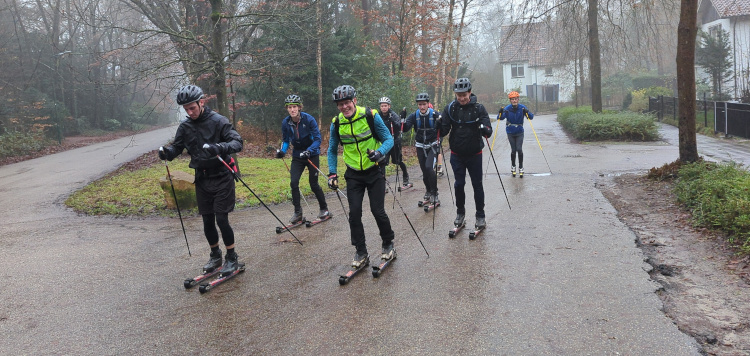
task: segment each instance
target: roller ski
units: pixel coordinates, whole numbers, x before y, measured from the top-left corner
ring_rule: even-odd
[[[352,278],[367,267],[369,266],[370,262],[368,254],[362,255],[356,254],[348,272],[345,274],[339,276],[339,284],[344,285],[348,283]]]
[[[516,177],[516,167],[514,166],[512,166],[511,171],[512,177]]]
[[[385,247],[384,246],[382,251],[380,264],[372,267],[372,274],[374,278],[378,278],[384,269],[388,267],[392,261],[396,259],[396,253],[392,243]]]
[[[426,193],[421,201],[418,202],[418,207],[422,207],[426,205],[429,205],[431,196],[430,193]]]
[[[279,234],[283,232],[299,226],[307,223],[306,219],[302,216],[302,212],[300,211],[295,211],[295,212],[290,220],[289,224],[284,226],[280,226],[276,227],[276,233]]]
[[[228,280],[232,278],[238,274],[245,271],[245,264],[237,262],[237,257],[238,257],[236,253],[227,253],[226,260],[224,265],[219,271],[219,277],[207,283],[200,285],[199,290],[201,294],[205,293]]]
[[[407,190],[413,187],[413,183],[410,183],[408,182],[403,184],[398,187],[397,186],[397,191],[400,192],[406,191]]]
[[[203,268],[203,273],[195,277],[184,281],[184,287],[187,289],[191,288],[208,279],[219,273],[222,265],[222,257],[221,252],[219,249],[216,253],[212,252],[210,255],[210,259],[207,264]]]
[[[519,178],[523,178],[524,174],[524,170],[523,168],[519,168]]]
[[[331,219],[333,217],[328,210],[321,210],[321,211],[317,218],[313,220],[305,222],[306,227],[309,228],[318,224],[326,221]]]
[[[470,240],[473,240],[477,238],[486,228],[486,223],[485,218],[481,217],[483,218],[477,218],[477,221],[475,225],[474,231],[470,232],[469,237]]]
[[[436,193],[434,196],[433,194],[427,204],[423,206],[425,213],[427,213],[435,209],[440,206],[440,202],[438,197]]]
[[[454,222],[454,228],[450,230],[448,234],[449,238],[454,238],[458,232],[459,232],[466,226],[465,221],[465,215],[463,214],[458,214],[455,221]]]

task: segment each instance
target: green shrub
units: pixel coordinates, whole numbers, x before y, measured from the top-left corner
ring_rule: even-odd
[[[673,92],[671,89],[663,87],[650,87],[647,88],[635,90],[631,92],[632,99],[630,104],[628,107],[629,110],[635,112],[645,112],[648,108],[649,101],[649,97],[656,97],[661,95],[668,96],[672,96]]]
[[[591,106],[584,106],[576,107],[572,106],[568,106],[559,109],[557,115],[557,120],[561,122],[569,117],[574,114],[581,113],[593,113]]]
[[[597,114],[590,111],[586,112],[585,108],[582,107],[574,110],[566,108],[561,109],[558,113],[558,120],[563,128],[575,138],[582,141],[602,141],[606,140],[629,141],[653,141],[659,138],[658,131],[653,116],[633,113],[622,113],[606,112],[601,114]]]
[[[54,144],[54,142],[46,138],[44,132],[40,130],[32,130],[34,131],[26,132],[10,131],[1,135],[0,136],[0,158],[3,158],[24,155],[39,151],[46,147]]]
[[[730,243],[737,244],[744,253],[750,253],[750,174],[740,165],[734,163],[722,164],[702,161],[683,165],[680,169],[674,190],[679,202],[685,205],[692,211],[693,221],[696,226],[707,227],[727,232]]]

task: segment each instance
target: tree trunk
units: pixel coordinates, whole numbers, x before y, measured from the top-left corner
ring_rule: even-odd
[[[212,37],[212,52],[214,73],[214,77],[212,83],[213,91],[216,95],[216,111],[225,117],[229,116],[227,100],[226,77],[224,63],[224,51],[223,28],[221,16],[223,9],[223,0],[211,0],[212,13],[211,14],[211,21],[213,26]]]
[[[678,29],[678,43],[676,60],[677,72],[677,83],[679,99],[679,160],[686,163],[698,161],[698,157],[696,137],[695,112],[696,99],[695,78],[695,43],[697,31],[697,0],[681,0],[681,8]]]
[[[322,21],[322,9],[321,0],[317,0],[316,3],[317,40],[316,57],[317,80],[318,98],[318,122],[322,124],[323,116],[323,99],[322,76],[322,42],[323,38]]]
[[[366,37],[370,38],[370,24],[369,13],[370,7],[369,0],[361,0],[362,7],[363,13],[363,33]]]
[[[468,4],[468,0],[463,0],[463,6],[461,14],[461,17],[458,28],[458,33],[456,41],[455,59],[455,63],[456,67],[454,72],[457,79],[460,67],[460,47],[462,35],[462,31],[464,26],[465,15],[467,11]]]
[[[438,93],[437,91],[435,103],[444,103],[445,101],[443,97],[446,89],[446,79],[449,74],[449,68],[446,58],[446,51],[447,41],[452,39],[453,15],[455,4],[455,0],[449,0],[449,7],[445,33],[441,41],[441,47],[439,57],[438,68],[442,73],[439,79],[439,84],[437,87]]]
[[[598,30],[598,0],[588,0],[588,17],[589,29],[588,33],[590,52],[590,68],[591,88],[592,110],[598,113],[602,113],[601,80],[601,67],[600,44]]]

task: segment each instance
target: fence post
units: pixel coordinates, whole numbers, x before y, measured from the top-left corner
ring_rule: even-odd
[[[724,107],[725,125],[725,137],[729,137],[728,130],[728,111],[727,102],[724,102]]]
[[[706,96],[706,92],[704,92],[704,98],[703,102],[704,112],[704,127],[708,128],[707,127],[707,105]]]

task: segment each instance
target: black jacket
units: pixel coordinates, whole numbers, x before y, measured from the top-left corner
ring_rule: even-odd
[[[491,130],[491,126],[489,116],[484,106],[478,103],[475,95],[471,94],[469,103],[465,105],[460,105],[456,99],[445,107],[442,114],[441,127],[440,135],[443,137],[451,133],[449,140],[449,145],[452,152],[460,156],[464,156],[477,154],[481,152],[484,146],[484,140],[478,127],[482,124]]]
[[[383,113],[378,110],[378,111],[386,126],[391,133],[394,139],[400,138],[401,134],[401,120],[398,114],[391,109],[387,113]]]
[[[204,107],[203,113],[195,120],[188,118],[181,122],[178,128],[172,145],[164,148],[167,158],[171,160],[182,153],[185,148],[191,156],[190,167],[199,170],[215,171],[225,169],[224,165],[214,156],[209,155],[203,147],[204,144],[218,144],[221,148],[222,159],[229,163],[230,154],[241,151],[243,147],[242,139],[227,118],[213,111],[208,107]]]
[[[423,144],[431,144],[437,141],[437,132],[440,127],[440,113],[432,109],[428,109],[428,113],[426,115],[422,115],[418,110],[408,116],[403,128],[404,132],[408,132],[413,127],[415,131],[415,142]],[[432,117],[430,121],[430,111],[432,111]]]

